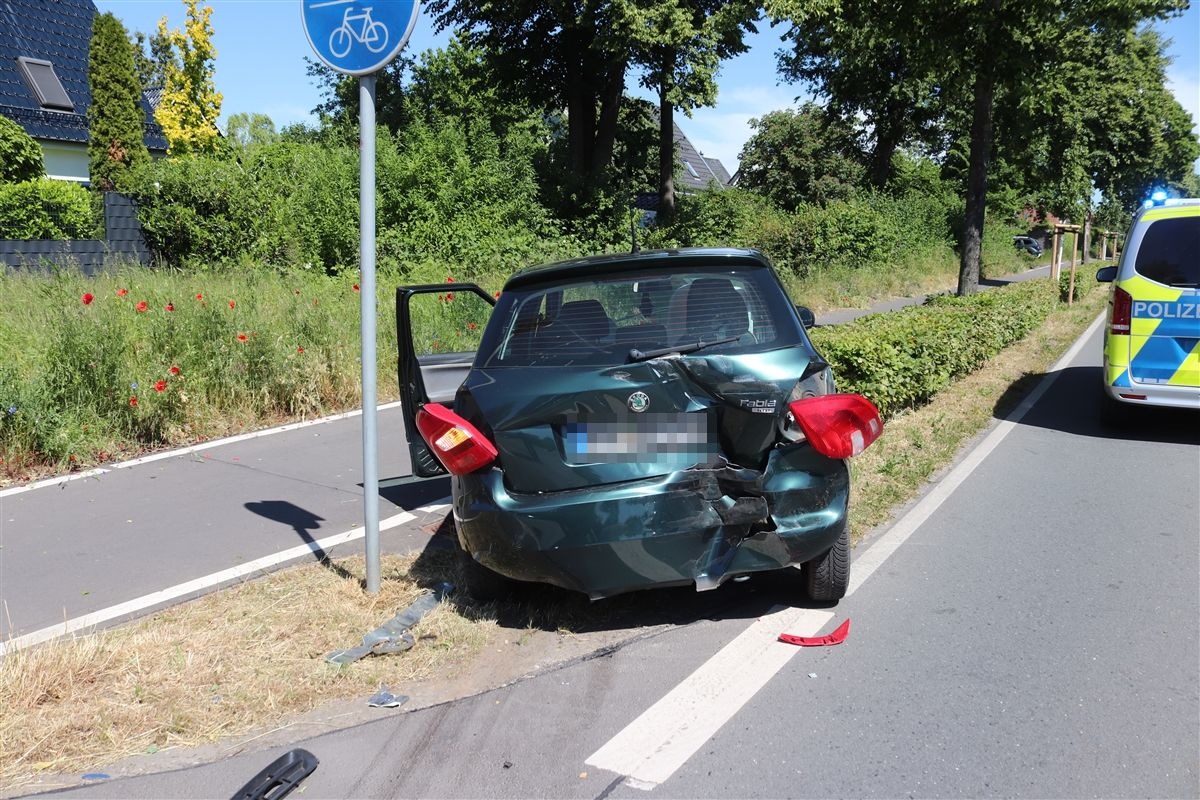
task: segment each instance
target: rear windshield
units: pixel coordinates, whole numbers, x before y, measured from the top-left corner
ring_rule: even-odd
[[[1135,270],[1144,277],[1167,285],[1184,288],[1200,286],[1200,216],[1158,220],[1148,226],[1138,249]]]
[[[499,323],[500,337],[483,366],[487,368],[511,366],[612,366],[638,360],[637,354],[668,348],[730,340],[698,351],[706,355],[754,352],[799,344],[802,336],[787,298],[768,269],[630,272],[571,283],[557,283],[507,291],[498,313],[508,310],[503,319],[494,319],[489,327],[489,338]]]

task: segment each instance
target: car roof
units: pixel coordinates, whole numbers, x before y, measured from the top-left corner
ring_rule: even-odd
[[[568,281],[593,276],[633,270],[675,268],[682,270],[695,268],[730,267],[772,268],[767,257],[757,250],[734,248],[682,248],[678,249],[641,251],[626,253],[597,255],[526,268],[515,273],[504,286],[507,290],[537,283]]]

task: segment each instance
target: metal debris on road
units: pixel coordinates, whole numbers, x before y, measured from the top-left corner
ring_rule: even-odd
[[[396,708],[409,700],[409,696],[393,694],[388,687],[381,685],[379,690],[367,700],[367,704],[372,707],[381,708]]]
[[[415,644],[415,638],[410,629],[439,604],[443,598],[454,590],[453,585],[442,581],[429,593],[422,595],[407,608],[373,631],[365,635],[360,646],[331,652],[324,658],[328,663],[343,665],[351,663],[368,655],[401,653],[409,649]]]

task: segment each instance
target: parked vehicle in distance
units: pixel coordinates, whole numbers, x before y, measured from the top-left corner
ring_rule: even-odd
[[[1169,200],[1158,196],[1134,218],[1118,265],[1101,268],[1096,274],[1097,281],[1111,283],[1104,340],[1102,416],[1108,423],[1123,423],[1134,406],[1168,406],[1200,410],[1200,199]]]
[[[1013,242],[1016,249],[1020,251],[1024,252],[1033,257],[1041,257],[1044,251],[1040,241],[1030,236],[1024,235],[1013,236]]]
[[[829,603],[843,597],[849,581],[848,459],[870,445],[883,431],[877,409],[860,395],[836,394],[831,369],[812,346],[800,318],[807,310],[793,306],[765,255],[746,249],[692,249],[599,256],[526,269],[510,277],[496,301],[476,285],[456,283],[402,287],[397,292],[399,371],[407,437],[415,476],[451,475],[453,510],[469,591],[481,599],[493,599],[511,586],[506,579],[549,583],[599,598],[654,587],[694,584],[698,591],[712,589],[735,577],[799,564],[808,596]],[[459,304],[466,299],[479,311],[466,312]],[[428,333],[440,323],[452,331]]]

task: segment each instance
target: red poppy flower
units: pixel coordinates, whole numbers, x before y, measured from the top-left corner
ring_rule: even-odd
[[[89,293],[82,294],[81,302],[85,305],[89,305],[93,302],[94,298],[93,294]]]
[[[469,330],[473,331],[477,329],[477,325],[476,324],[472,322],[468,322],[467,325],[468,330]]]
[[[496,291],[494,294],[494,298],[499,300],[501,293],[500,291]]]
[[[181,369],[177,366],[173,365],[169,369],[169,374],[174,375],[178,375],[181,373]]]
[[[355,283],[352,287],[352,291],[357,292],[355,293],[360,292],[360,288],[359,284]]]
[[[203,301],[204,297],[202,293],[197,293],[194,298],[198,301]]]
[[[165,307],[166,312],[173,312],[175,309],[173,303],[168,302]]]
[[[124,297],[128,294],[128,290],[124,288],[118,288],[116,291],[116,295],[119,297]]]
[[[446,294],[446,301],[449,302],[453,301],[455,295],[451,292]]]
[[[245,333],[239,333],[237,336],[237,340],[241,342],[245,342],[249,339]]]
[[[298,345],[297,349],[297,353],[304,353],[305,351],[304,347]]]
[[[446,279],[447,284],[448,283],[454,283],[455,281],[454,277],[449,275]]]
[[[129,405],[132,407],[136,407],[138,404],[138,398],[135,396],[131,396],[129,400]]]
[[[161,393],[166,389],[167,385],[167,381],[160,379],[155,383],[153,388],[157,392]]]
[[[233,300],[228,300],[228,305],[230,309],[234,309],[236,305],[235,301]]]
[[[143,300],[138,302],[135,308],[137,312],[142,313],[146,312],[148,309],[148,302]]]

